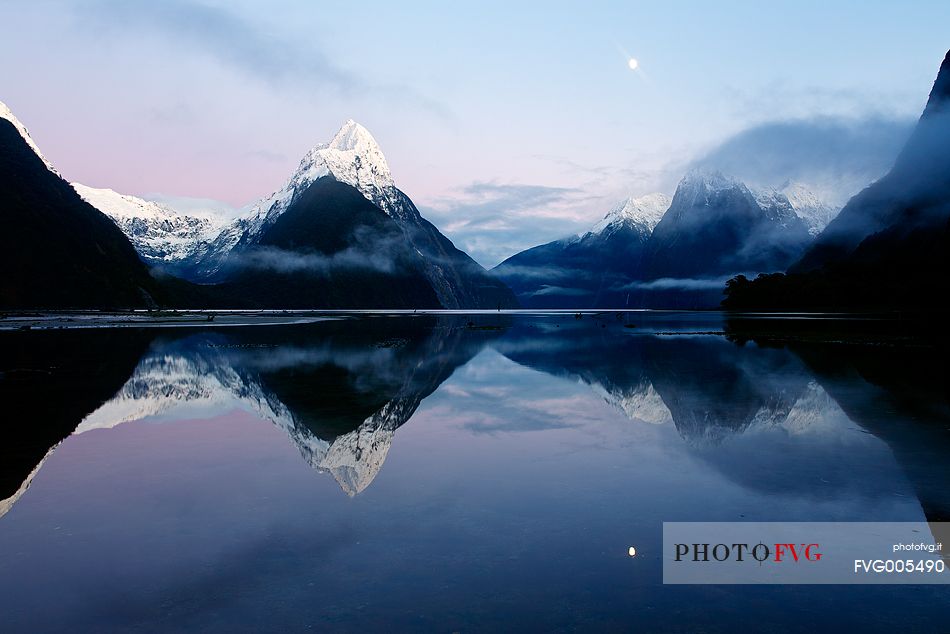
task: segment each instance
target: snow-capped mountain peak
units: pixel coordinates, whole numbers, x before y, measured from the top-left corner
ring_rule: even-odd
[[[827,203],[807,185],[797,182],[787,181],[779,188],[766,188],[753,192],[757,201],[764,209],[770,205],[788,209],[804,222],[812,236],[818,235],[837,214],[841,208]]]
[[[330,142],[316,145],[304,155],[297,168],[281,189],[245,208],[239,217],[235,218],[213,213],[184,213],[162,204],[122,194],[106,189],[97,189],[74,184],[75,188],[85,200],[113,219],[130,239],[143,257],[171,264],[198,261],[209,254],[225,255],[242,240],[259,233],[266,224],[274,222],[314,181],[324,177],[330,177],[352,186],[386,212],[391,213],[387,202],[392,199],[395,188],[387,162],[377,142],[366,128],[351,119],[345,122]],[[208,269],[213,272],[223,259],[219,258]]]
[[[320,144],[311,149],[302,160],[297,172],[291,180],[298,179],[301,184],[308,184],[324,175],[331,175],[337,180],[355,187],[371,200],[375,199],[384,188],[395,186],[386,160],[377,142],[365,127],[351,119],[346,121],[331,141],[326,144]]]
[[[710,193],[714,193],[733,189],[739,187],[745,187],[743,183],[737,179],[729,176],[724,175],[721,171],[702,168],[695,168],[686,173],[686,174],[678,185],[677,190],[683,189],[694,190],[700,189]]]
[[[209,211],[201,213],[195,212],[186,214],[165,205],[133,196],[122,194],[110,189],[93,188],[77,183],[72,183],[72,187],[87,202],[112,219],[131,241],[140,255],[150,261],[173,262],[180,261],[194,254],[198,249],[214,240],[228,224],[226,216]]]
[[[359,155],[367,157],[377,157],[388,176],[388,167],[377,142],[370,132],[363,126],[352,119],[347,119],[330,142],[323,147],[340,152],[354,151]]]
[[[141,199],[134,196],[123,194],[107,188],[94,188],[78,183],[70,183],[83,199],[110,217],[125,219],[138,217],[151,219],[174,216],[178,214],[169,207]]]
[[[390,200],[395,186],[386,160],[377,142],[367,129],[350,118],[342,126],[330,142],[316,145],[304,155],[295,171],[282,188],[250,206],[246,220],[239,220],[234,230],[222,235],[224,250],[231,249],[245,233],[253,235],[259,231],[264,224],[274,221],[293,203],[294,199],[319,178],[330,176],[355,188],[386,212],[392,214],[386,202]]]
[[[786,181],[779,189],[789,200],[793,207],[798,208],[811,206],[812,207],[817,207],[824,204],[819,196],[805,184],[791,181]]]
[[[635,224],[647,234],[651,232],[669,208],[671,200],[668,196],[660,193],[653,193],[638,198],[630,197],[620,202],[605,215],[603,219],[591,228],[590,233],[595,234],[600,234],[612,227],[627,222]]]
[[[724,175],[721,171],[704,168],[694,168],[686,173],[677,186],[671,205],[673,217],[677,217],[686,210],[693,208],[702,208],[712,204],[721,205],[727,200],[737,202],[744,199],[751,205],[755,205],[752,193],[744,183],[733,177]]]
[[[811,236],[818,235],[841,209],[827,203],[809,186],[798,182],[787,181],[780,187],[757,187],[752,189],[738,179],[725,175],[719,171],[706,168],[695,168],[687,173],[678,185],[675,197],[688,204],[696,204],[716,198],[728,191],[733,191],[740,195],[749,195],[771,217],[784,223],[796,216],[806,225]]]
[[[36,144],[33,140],[28,130],[17,118],[5,103],[0,100],[0,119],[4,119],[13,124],[24,140],[35,153],[44,163],[50,171],[58,175],[60,174],[43,155]]]

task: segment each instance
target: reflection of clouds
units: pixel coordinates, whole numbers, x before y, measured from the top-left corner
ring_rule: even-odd
[[[559,380],[553,381],[546,375],[519,365],[493,350],[485,350],[473,361],[456,372],[452,379],[441,386],[435,397],[445,396],[442,400],[429,411],[472,433],[479,434],[514,433],[570,429],[603,424],[605,408],[597,407],[599,401],[583,386],[575,382],[572,389],[565,391],[563,383]]]
[[[471,393],[463,388],[452,384],[446,384],[439,389],[441,393],[464,398],[471,396]]]
[[[469,394],[473,396],[481,396],[493,398],[498,398],[507,397],[518,392],[517,388],[513,386],[482,386],[469,389]]]
[[[537,327],[541,334],[535,337],[520,337],[516,339],[502,339],[492,343],[492,348],[506,356],[525,352],[534,353],[545,352],[552,353],[562,350],[566,351],[575,348],[574,343],[564,336],[554,336],[562,332],[557,324],[539,323]]]
[[[545,285],[543,285],[540,289],[532,293],[531,296],[546,296],[550,295],[565,296],[571,296],[573,297],[587,295],[590,291],[585,289],[565,287]]]
[[[463,423],[463,427],[474,433],[523,432],[573,428],[600,423],[604,419],[595,411],[591,411],[589,397],[576,395],[570,397],[535,399],[514,396],[505,400],[503,409],[511,415],[500,417],[486,417],[479,421],[471,421]],[[494,398],[500,397],[504,392],[500,390]]]
[[[530,414],[515,416],[508,415],[508,406],[497,412],[490,412],[483,409],[472,410],[468,408],[460,408],[450,405],[440,405],[429,410],[430,414],[442,419],[449,420],[459,427],[475,434],[517,433],[566,429],[577,427],[577,425],[552,417],[539,416]]]
[[[477,261],[490,268],[506,258],[527,248],[573,234],[586,222],[587,214],[578,215],[578,208],[597,200],[579,189],[531,184],[509,184],[473,182],[451,196],[433,200],[423,209],[425,215],[442,228],[446,234]]]

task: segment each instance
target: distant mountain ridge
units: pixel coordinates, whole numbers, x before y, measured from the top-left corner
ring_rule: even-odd
[[[781,270],[797,258],[836,211],[801,183],[786,183],[780,189],[754,190],[739,181],[714,170],[694,169],[682,178],[672,199],[660,194],[622,201],[588,232],[528,249],[507,259],[492,271],[513,289],[524,306],[541,308],[568,307],[636,308],[641,307],[715,307],[721,299],[721,280],[737,272]]]
[[[650,234],[663,217],[671,202],[669,197],[660,193],[653,193],[638,198],[630,197],[620,202],[604,216],[602,220],[591,228],[586,234],[609,234],[624,227],[629,227],[635,229],[645,236]]]
[[[662,194],[653,194],[639,198],[628,198],[613,208],[587,232],[528,249],[507,259],[493,269],[492,273],[509,285],[523,305],[536,308],[559,307],[598,306],[610,305],[622,308],[626,292],[617,289],[634,276],[640,268],[644,247],[652,231],[669,206],[670,199]]]
[[[167,205],[116,192],[112,190],[88,187],[79,183],[72,183],[73,187],[84,200],[110,217],[130,240],[141,257],[150,265],[175,267],[178,263],[188,261],[207,248],[228,225],[223,217],[211,213],[199,214],[184,214]]]

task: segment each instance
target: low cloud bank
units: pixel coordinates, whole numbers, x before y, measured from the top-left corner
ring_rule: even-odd
[[[841,206],[852,196],[888,171],[913,129],[914,119],[877,116],[867,118],[821,117],[770,122],[752,127],[731,137],[692,163],[690,167],[716,169],[739,178],[754,186],[779,187],[788,181],[807,183],[828,203]]]
[[[617,290],[624,291],[647,290],[715,290],[724,288],[725,282],[734,276],[730,275],[725,277],[713,278],[661,278],[653,280],[632,282],[621,287]]]

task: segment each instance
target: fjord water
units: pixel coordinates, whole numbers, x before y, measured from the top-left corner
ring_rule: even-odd
[[[863,631],[940,628],[950,600],[946,587],[850,586],[663,586],[660,553],[663,521],[945,521],[950,519],[950,419],[944,345],[860,324],[729,320],[718,314],[606,314],[594,315],[369,316],[293,326],[202,329],[125,329],[0,333],[0,392],[5,408],[0,475],[0,631],[36,631],[479,630],[818,631],[846,625]]]

